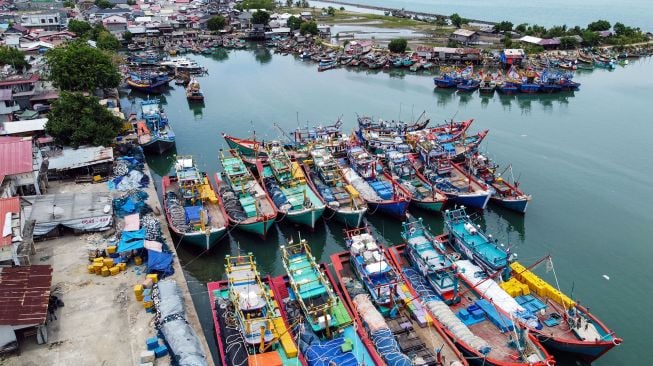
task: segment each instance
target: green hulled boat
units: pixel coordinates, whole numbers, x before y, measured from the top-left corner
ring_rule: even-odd
[[[309,179],[309,183],[313,184],[314,188],[321,196],[330,212],[329,218],[333,217],[344,224],[349,227],[360,227],[364,216],[367,210],[367,205],[353,186],[349,185],[344,178],[336,160],[328,149],[320,146],[317,146],[312,149],[310,154],[312,159],[305,161],[305,170]]]
[[[322,216],[325,209],[325,204],[307,181],[302,169],[297,162],[292,162],[282,146],[274,146],[267,151],[268,158],[265,162],[261,159],[257,159],[256,164],[259,175],[263,181],[265,189],[280,214],[280,219],[287,219],[292,222],[314,229],[317,220]]]
[[[252,175],[245,165],[240,156],[236,151],[231,150],[229,154],[221,153],[220,160],[223,167],[222,179],[216,174],[216,180],[218,191],[223,200],[227,216],[231,224],[239,229],[265,237],[270,228],[274,225],[277,215],[277,211],[274,204],[266,192]]]

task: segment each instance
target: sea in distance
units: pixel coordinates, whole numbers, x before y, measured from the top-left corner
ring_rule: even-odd
[[[473,213],[481,226],[506,245],[527,265],[548,254],[552,255],[561,289],[586,305],[624,340],[623,344],[598,361],[597,365],[644,365],[650,337],[649,304],[653,302],[651,263],[653,259],[653,190],[651,186],[653,167],[653,128],[648,107],[653,95],[653,58],[644,58],[611,72],[603,70],[576,73],[575,80],[583,84],[578,92],[549,95],[492,96],[460,95],[450,90],[434,90],[432,77],[401,72],[375,72],[340,69],[318,73],[316,63],[304,62],[291,56],[276,55],[261,45],[249,50],[220,51],[212,56],[190,56],[208,69],[208,75],[199,78],[206,100],[203,105],[189,105],[182,87],[175,86],[160,96],[177,136],[176,154],[192,154],[210,176],[221,169],[218,160],[219,149],[227,147],[220,133],[244,137],[255,134],[262,139],[278,139],[280,135],[274,124],[288,131],[300,125],[330,124],[342,117],[346,133],[354,129],[357,113],[392,120],[412,120],[425,111],[435,124],[454,118],[458,120],[475,118],[471,131],[491,130],[480,150],[500,163],[511,163],[524,191],[534,195],[528,213],[523,216],[491,206],[484,212]],[[255,253],[261,273],[277,275],[283,272],[278,246],[291,238],[298,238],[299,230],[282,221],[264,241],[235,230],[209,253],[180,245],[178,250],[208,342],[216,353],[213,325],[205,283],[223,278],[225,254],[237,254],[238,250]],[[343,226],[335,222],[319,223],[313,234],[302,229],[301,236],[308,240],[317,259],[326,262],[332,253],[344,250]],[[381,216],[372,216],[367,220],[374,233],[386,245],[400,244],[400,222]],[[173,153],[148,159],[156,184],[172,169]],[[443,231],[443,220],[440,214],[415,211],[437,234]],[[138,110],[137,103],[147,95],[131,94],[122,99],[126,114]],[[542,267],[535,272],[552,282],[554,277]],[[575,361],[558,357],[558,365],[577,365]]]

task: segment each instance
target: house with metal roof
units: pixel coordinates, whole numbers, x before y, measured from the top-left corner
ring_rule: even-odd
[[[19,197],[11,197],[9,198],[0,198],[0,229],[3,233],[0,237],[0,265],[21,265],[17,255],[18,248],[22,242],[22,226],[20,216],[21,213]]]
[[[40,195],[42,191],[47,185],[47,163],[44,163],[40,150],[34,146],[31,137],[0,137],[0,197],[10,197],[15,195],[35,194]]]
[[[475,31],[461,28],[454,31],[450,36],[450,40],[461,43],[466,44],[470,44],[478,41],[480,35]]]

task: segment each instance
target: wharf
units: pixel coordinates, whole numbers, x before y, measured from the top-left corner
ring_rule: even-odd
[[[37,345],[35,337],[20,340],[20,355],[7,357],[0,364],[8,366],[66,365],[93,366],[99,365],[110,366],[139,365],[141,352],[146,350],[145,340],[158,334],[154,326],[154,314],[145,312],[142,302],[136,301],[132,287],[145,279],[144,265],[139,270],[131,263],[123,273],[105,278],[87,272],[88,254],[87,246],[93,238],[102,237],[101,233],[77,235],[68,235],[50,240],[35,242],[36,254],[31,257],[31,264],[50,264],[53,268],[53,293],[58,293],[65,306],[56,311],[56,320],[48,321],[48,344]],[[176,281],[183,294],[185,301],[186,319],[194,330],[205,353],[208,366],[215,366],[206,340],[169,232],[166,220],[148,166],[144,170],[150,177],[149,187],[143,189],[149,196],[147,202],[157,214],[164,237],[174,254],[174,274],[170,277]],[[47,193],[95,192],[108,192],[107,183],[91,183],[79,184],[58,181],[50,183]],[[156,359],[156,366],[171,365],[170,356]]]

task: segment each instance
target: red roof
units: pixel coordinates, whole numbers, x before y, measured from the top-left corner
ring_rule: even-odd
[[[13,85],[27,84],[34,83],[39,80],[39,75],[35,74],[32,74],[29,78],[25,78],[21,76],[19,77],[11,77],[1,80],[0,81],[0,86]]]
[[[5,224],[5,219],[8,212],[14,213],[18,213],[20,209],[19,197],[12,197],[8,198],[4,198],[0,199],[0,236]],[[0,237],[0,248],[11,244],[12,240],[12,234]]]
[[[28,266],[9,268],[2,268],[0,271],[0,292],[2,295],[0,298],[0,325],[35,325],[44,324],[46,320],[50,291],[52,280],[52,269],[50,265],[33,265]]]
[[[10,175],[30,172],[33,170],[32,153],[32,143],[31,139],[26,139],[19,137],[0,137],[0,176]]]

